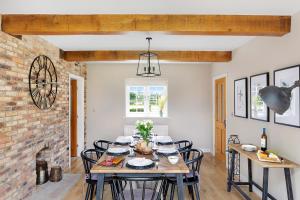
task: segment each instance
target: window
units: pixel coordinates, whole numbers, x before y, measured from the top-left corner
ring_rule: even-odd
[[[168,117],[167,108],[167,83],[164,81],[155,81],[152,83],[148,83],[144,81],[131,81],[126,84],[126,117]]]

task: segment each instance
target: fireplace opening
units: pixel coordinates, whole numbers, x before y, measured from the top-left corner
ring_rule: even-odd
[[[50,158],[49,145],[45,145],[36,155],[36,184],[39,185],[46,183],[49,179],[48,166],[47,158],[48,160]]]

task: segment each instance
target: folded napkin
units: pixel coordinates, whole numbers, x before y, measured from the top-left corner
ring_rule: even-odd
[[[118,138],[117,136],[116,142],[121,143],[130,143],[132,141],[132,137],[130,136],[119,136]]]
[[[172,140],[170,136],[157,136],[156,138],[156,142],[164,143],[168,143],[173,141]]]

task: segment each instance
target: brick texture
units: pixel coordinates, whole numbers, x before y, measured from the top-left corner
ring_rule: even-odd
[[[36,164],[36,154],[43,148],[45,144],[49,144],[50,149],[47,152],[48,167],[55,165],[60,165],[64,170],[68,170],[69,158],[69,152],[67,149],[69,141],[69,93],[69,73],[82,76],[86,78],[86,66],[82,65],[78,66],[72,63],[59,59],[59,49],[41,38],[34,36],[23,36],[22,40],[18,39],[0,31],[0,200],[20,199],[24,199],[30,195],[35,188],[36,178],[35,166]],[[28,80],[28,76],[31,63],[35,57],[42,54],[48,56],[53,62],[56,68],[59,84],[57,97],[53,106],[48,110],[39,110],[33,103],[29,93]]]

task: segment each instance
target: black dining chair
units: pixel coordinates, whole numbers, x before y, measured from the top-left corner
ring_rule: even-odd
[[[105,140],[98,140],[94,141],[93,146],[94,144],[95,149],[106,151],[113,142]]]
[[[81,152],[81,157],[83,162],[85,173],[85,178],[87,185],[87,189],[86,193],[85,200],[89,200],[88,199],[92,200],[94,192],[95,187],[96,189],[97,180],[97,176],[90,173],[90,171],[93,165],[96,164],[96,163],[104,153],[105,151],[97,149],[86,149]],[[106,183],[110,184],[112,192],[112,196],[114,200],[114,196],[115,192],[114,191],[112,179],[106,178],[105,179],[105,183]]]
[[[114,177],[114,191],[118,191],[115,195],[115,199],[118,200],[156,200],[161,199],[162,189],[162,184],[158,184],[162,181],[162,177],[153,177],[149,178],[138,177],[118,176],[119,177]],[[126,187],[122,187],[121,185],[127,185]],[[156,190],[159,189],[159,191]],[[157,187],[160,186],[159,188]]]
[[[192,141],[184,140],[181,140],[174,142],[174,144],[179,152],[181,152],[192,148],[193,144],[193,143]]]
[[[185,162],[185,163],[188,167],[190,171],[189,173],[184,175],[183,177],[183,181],[184,185],[188,187],[190,195],[191,195],[192,199],[194,199],[194,191],[192,190],[195,190],[196,198],[198,200],[200,200],[199,187],[200,177],[199,175],[201,163],[204,155],[203,151],[196,149],[188,149],[180,153]],[[169,187],[170,185],[171,187],[170,199],[174,199],[174,194],[176,183],[177,185],[176,177],[169,177],[164,180],[163,185],[163,199],[166,199],[167,194]]]

